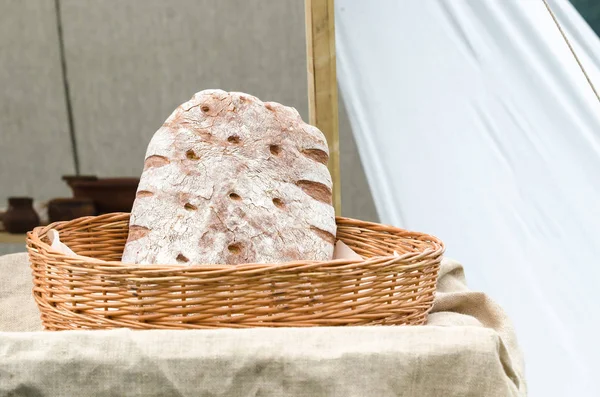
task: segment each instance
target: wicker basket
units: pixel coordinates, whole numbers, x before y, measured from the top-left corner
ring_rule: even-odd
[[[387,226],[344,218],[337,218],[338,228],[337,237],[362,256],[364,260],[338,260],[325,262],[303,261],[278,264],[206,265],[187,267],[162,265],[142,266],[119,263],[128,232],[129,213],[114,213],[53,224],[35,229],[27,235],[27,243],[34,280],[33,294],[41,312],[42,324],[49,330],[82,329],[100,329],[124,327],[139,329],[188,329],[193,328],[370,325],[423,324],[432,305],[440,262],[444,251],[443,243],[434,237]],[[48,244],[47,232],[53,228],[60,232],[62,241],[78,254],[90,258],[68,257],[52,249]]]

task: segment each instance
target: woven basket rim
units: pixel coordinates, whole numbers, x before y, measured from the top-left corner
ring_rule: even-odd
[[[403,254],[396,255],[374,256],[369,258],[355,259],[340,259],[324,261],[298,260],[280,263],[247,263],[234,265],[222,264],[196,264],[188,266],[173,264],[126,264],[119,261],[108,261],[82,255],[70,256],[53,249],[50,245],[41,240],[49,230],[62,226],[67,227],[74,223],[81,223],[87,221],[100,221],[105,218],[114,220],[115,216],[122,216],[123,220],[129,218],[130,214],[125,212],[117,212],[94,216],[87,216],[68,221],[58,221],[45,226],[39,226],[28,232],[26,238],[27,247],[38,246],[45,250],[58,260],[65,261],[72,263],[85,264],[85,268],[108,267],[116,270],[137,272],[142,271],[150,273],[177,272],[195,272],[202,269],[214,271],[215,273],[249,271],[247,272],[268,270],[279,271],[289,268],[296,268],[300,265],[309,268],[313,266],[317,267],[326,265],[333,267],[338,264],[342,267],[346,266],[350,267],[359,263],[367,266],[372,262],[382,264],[388,261],[393,262],[411,260],[416,260],[423,256],[434,254],[443,255],[445,251],[445,245],[440,239],[430,234],[408,230],[389,225],[355,219],[347,217],[336,216],[336,225],[348,224],[359,227],[390,229],[399,234],[404,234],[407,238],[416,237],[420,240],[432,243],[436,249],[429,249],[419,252],[407,252]],[[409,271],[412,266],[407,264],[405,269]],[[420,264],[414,264],[416,269]]]
[[[202,264],[189,266],[124,264],[120,260],[128,234],[130,213],[114,213],[93,217],[87,217],[37,228],[27,234],[27,245],[34,284],[33,295],[40,310],[44,326],[47,330],[128,328],[141,329],[180,329],[333,326],[372,325],[423,325],[433,304],[439,270],[444,251],[444,243],[433,236],[375,223],[338,217],[336,238],[346,243],[360,255],[360,259],[342,259],[327,261],[298,261],[285,263],[225,265]],[[78,252],[88,256],[69,256],[52,249],[45,236],[51,228],[63,232],[62,241]]]

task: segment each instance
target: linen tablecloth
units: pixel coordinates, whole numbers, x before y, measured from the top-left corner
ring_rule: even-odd
[[[523,361],[511,324],[502,310],[483,293],[470,291],[466,286],[462,265],[449,259],[443,260],[434,307],[426,326],[406,326],[232,329],[175,331],[135,331],[129,330],[44,332],[31,293],[31,275],[26,254],[0,256],[0,395],[35,396],[380,396],[526,396]]]

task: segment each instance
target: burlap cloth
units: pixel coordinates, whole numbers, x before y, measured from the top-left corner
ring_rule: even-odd
[[[31,276],[26,254],[0,256],[0,392],[0,396],[326,396],[436,396],[526,396],[522,357],[509,321],[501,309],[483,294],[467,290],[462,265],[450,259],[443,262],[434,309],[427,326],[409,327],[364,327],[173,331],[133,331],[127,330],[42,332],[38,312],[31,294]]]

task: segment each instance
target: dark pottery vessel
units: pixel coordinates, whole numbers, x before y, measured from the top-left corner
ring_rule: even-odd
[[[114,212],[130,212],[132,208],[140,178],[100,178],[96,180],[76,180],[69,183],[73,191],[74,197],[81,198],[85,197],[93,200],[98,215]]]
[[[96,215],[96,209],[93,200],[88,198],[58,198],[51,200],[48,204],[48,214],[50,223],[61,221],[67,221],[82,217]]]
[[[33,208],[33,199],[28,197],[10,197],[8,200],[9,206],[3,217],[3,222],[5,230],[10,233],[20,234],[25,233],[40,225],[40,220],[38,215]]]
[[[62,175],[62,180],[66,182],[69,187],[72,187],[72,183],[74,182],[83,181],[93,181],[98,180],[98,177],[94,175]]]

